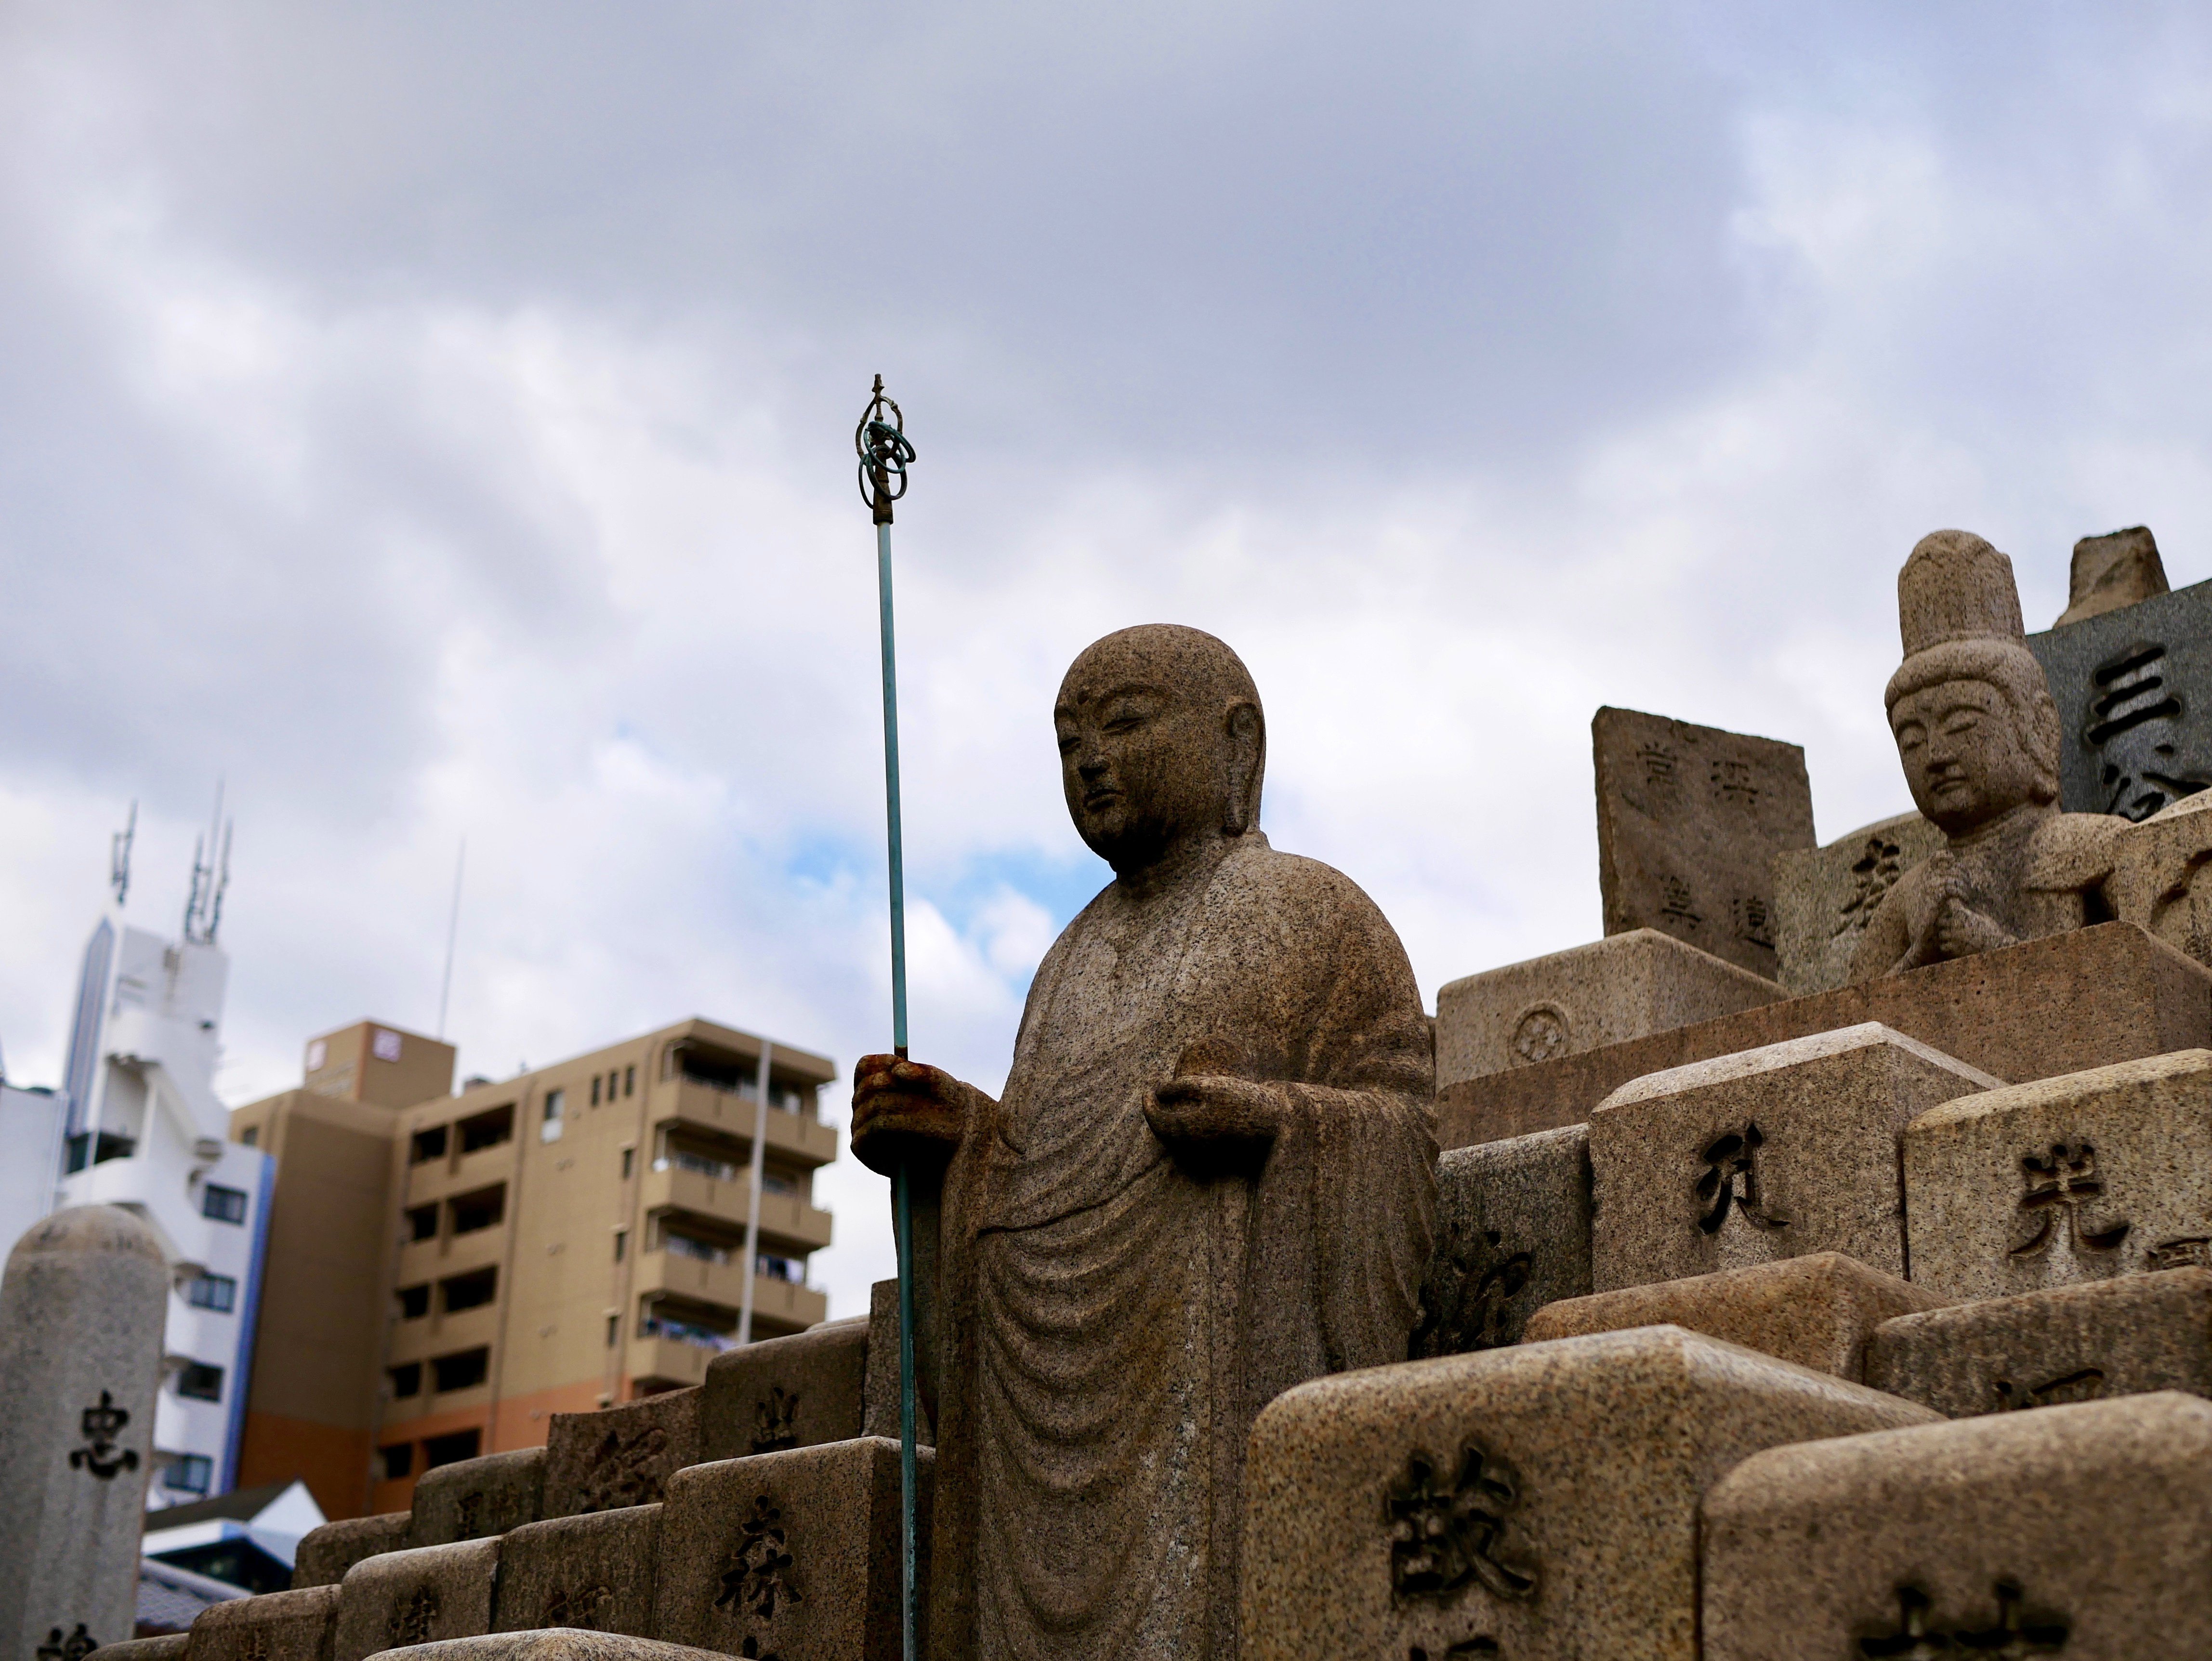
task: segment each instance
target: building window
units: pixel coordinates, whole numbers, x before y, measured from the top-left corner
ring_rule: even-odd
[[[627,1229],[618,1229],[614,1232],[613,1258],[616,1262],[619,1263],[625,1260],[628,1234]]]
[[[459,1151],[463,1156],[510,1141],[514,1134],[514,1104],[509,1103],[459,1122]]]
[[[502,1184],[448,1200],[451,1214],[451,1232],[457,1236],[496,1226],[504,1220],[504,1188]]]
[[[595,1107],[600,1104],[601,1097],[602,1080],[599,1075],[594,1074],[591,1081],[590,1105]]]
[[[421,1164],[444,1158],[447,1149],[448,1128],[443,1124],[416,1131],[410,1141],[410,1164]]]
[[[469,1274],[451,1278],[441,1282],[443,1306],[447,1313],[455,1313],[492,1303],[496,1294],[497,1269],[494,1267],[487,1267]]]
[[[225,1313],[232,1312],[235,1305],[237,1283],[234,1278],[212,1274],[203,1274],[188,1283],[186,1288],[187,1301],[192,1306]]]
[[[438,1232],[439,1207],[434,1203],[411,1208],[404,1214],[411,1243],[434,1239]]]
[[[204,1495],[212,1483],[212,1459],[207,1456],[186,1454],[178,1457],[167,1463],[163,1472],[162,1487],[170,1491]]]
[[[401,1035],[398,1032],[374,1027],[372,1031],[371,1051],[374,1059],[381,1062],[395,1063],[401,1060],[403,1050]]]
[[[307,1049],[305,1072],[311,1073],[320,1071],[327,1062],[327,1040],[320,1038],[309,1042]]]
[[[635,1149],[625,1147],[622,1151],[621,1172],[623,1179],[627,1180],[632,1177],[634,1171]]]
[[[402,1399],[415,1396],[420,1393],[422,1386],[422,1363],[416,1361],[394,1366],[386,1370],[392,1398]]]
[[[783,1257],[762,1254],[757,1260],[757,1272],[761,1277],[793,1284],[804,1283],[804,1265]]]
[[[634,1064],[626,1068],[623,1072],[623,1097],[628,1098],[634,1094],[636,1068]]]
[[[479,1457],[482,1433],[479,1427],[471,1428],[427,1439],[423,1442],[426,1470]]]
[[[177,1395],[191,1399],[217,1402],[221,1400],[224,1373],[223,1368],[200,1362],[186,1362],[179,1371],[175,1387]]]
[[[540,1135],[542,1143],[548,1143],[559,1140],[563,1130],[564,1092],[556,1089],[548,1092],[544,1098]]]
[[[717,1264],[727,1264],[731,1255],[727,1248],[685,1233],[669,1232],[664,1234],[664,1245],[671,1254]]]
[[[423,1318],[428,1313],[431,1289],[428,1282],[398,1289],[397,1295],[401,1319]]]
[[[796,1183],[786,1177],[764,1171],[763,1177],[763,1192],[782,1195],[795,1195],[799,1190]]]
[[[202,1211],[205,1218],[229,1224],[244,1224],[247,1213],[247,1196],[245,1191],[210,1183],[204,1189]]]
[[[240,1139],[242,1145],[250,1148],[258,1147],[259,1134],[259,1126],[246,1126],[241,1132]]]
[[[434,1359],[431,1362],[434,1390],[441,1393],[456,1391],[473,1388],[487,1382],[489,1369],[489,1347],[480,1348]]]
[[[414,1447],[412,1442],[384,1445],[379,1449],[383,1481],[404,1480],[413,1473]]]
[[[605,1343],[607,1348],[611,1348],[617,1346],[619,1335],[619,1314],[609,1314],[606,1317]]]

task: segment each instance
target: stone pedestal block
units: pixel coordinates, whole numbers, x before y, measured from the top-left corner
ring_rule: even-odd
[[[1548,1305],[1532,1316],[1524,1334],[1526,1342],[1659,1324],[1675,1325],[1824,1372],[1890,1389],[1866,1372],[1867,1346],[1875,1333],[1894,1317],[1937,1307],[1938,1299],[1906,1282],[1838,1254],[1824,1252],[1705,1275],[1607,1292]]]
[[[2199,792],[2119,832],[2112,843],[2112,869],[2105,888],[2117,917],[2142,927],[2199,964],[2212,964],[2212,792]]]
[[[0,1652],[28,1661],[41,1647],[68,1653],[130,1638],[134,1628],[139,1548],[170,1283],[161,1245],[153,1231],[130,1211],[104,1205],[66,1208],[33,1226],[13,1246],[0,1287]]]
[[[423,1547],[494,1536],[540,1518],[544,1497],[546,1449],[532,1448],[484,1456],[433,1469],[418,1480],[414,1489],[409,1546]]]
[[[1861,1657],[2062,1656],[2065,1661],[2202,1661],[2212,1645],[2212,1402],[2162,1393],[1781,1447],[1746,1460],[1716,1485],[1705,1505],[1704,1633],[1705,1661],[1826,1661]]]
[[[1908,1122],[1941,1102],[1995,1086],[1996,1080],[1918,1042],[1872,1023],[1659,1073],[1622,1086],[1591,1116],[1589,1150],[1593,1173],[1593,1288],[1603,1292],[1822,1251],[1838,1252],[1900,1279],[1907,1269],[1897,1141]]]
[[[1775,1445],[1932,1421],[1928,1409],[1673,1327],[1654,1327],[1367,1370],[1313,1381],[1278,1397],[1256,1421],[1249,1468],[1241,1606],[1243,1661],[1309,1661],[1316,1656],[1570,1658],[1692,1661],[1697,1655],[1698,1504],[1706,1488],[1741,1458]]]
[[[899,1326],[897,1283],[893,1278],[872,1284],[862,1435],[898,1439],[901,1434],[899,1366]],[[925,1401],[918,1397],[916,1404],[917,1439],[923,1444],[933,1444],[933,1432]]]
[[[1774,1001],[1784,995],[1778,984],[1655,928],[1639,928],[1579,947],[1476,974],[1446,984],[1437,993],[1436,1032],[1437,1086],[1661,1032]]]
[[[1464,1353],[1517,1342],[1530,1316],[1557,1299],[1578,1298],[1590,1291],[1590,1189],[1587,1127],[1577,1126],[1447,1152],[1437,1165],[1438,1229],[1437,1247],[1422,1292],[1422,1317],[1410,1347],[1416,1358]]]
[[[339,1586],[325,1585],[216,1603],[203,1610],[192,1622],[188,1652],[193,1661],[331,1661],[333,1633],[341,1596]]]
[[[189,1649],[190,1634],[185,1632],[176,1632],[145,1638],[125,1640],[119,1644],[100,1646],[105,1661],[183,1661]]]
[[[550,1518],[512,1530],[501,1541],[498,1593],[494,1628],[500,1633],[562,1627],[651,1638],[662,1507],[654,1504]]]
[[[2116,921],[1811,996],[1787,1000],[1651,1037],[1459,1082],[1439,1090],[1438,1142],[1446,1148],[1587,1121],[1595,1107],[1620,1085],[1656,1071],[1875,1020],[2007,1082],[2020,1083],[2201,1044],[2212,1031],[2212,971],[2131,923]]]
[[[705,1381],[702,1458],[719,1460],[854,1439],[862,1434],[866,1377],[870,1351],[868,1319],[854,1317],[726,1352],[709,1365]]]
[[[302,1537],[295,1552],[293,1589],[338,1585],[354,1564],[369,1556],[405,1548],[410,1543],[411,1512],[399,1512],[325,1523]]]
[[[408,1661],[719,1661],[707,1652],[626,1635],[580,1629],[551,1629],[432,1642],[390,1652]]]
[[[487,1538],[379,1555],[356,1564],[342,1581],[330,1661],[357,1661],[379,1652],[444,1639],[477,1636],[490,1631],[501,1541]]]
[[[1986,1299],[1892,1320],[1876,1330],[1869,1348],[1868,1383],[1955,1417],[2170,1390],[2212,1396],[2212,1269],[2191,1268],[2096,1281],[2007,1298]]]
[[[1875,908],[1903,874],[1947,844],[1942,831],[1914,811],[1862,827],[1816,849],[1785,851],[1775,855],[1774,873],[1780,982],[1787,995],[1798,998],[1841,987],[1847,983],[1854,953]]]
[[[552,1415],[546,1451],[544,1516],[560,1517],[656,1503],[662,1499],[667,1477],[676,1470],[701,1460],[702,1388],[696,1386],[661,1393],[591,1413]]]
[[[2212,1259],[2212,1051],[2191,1050],[1990,1092],[1926,1112],[1905,1131],[1904,1153],[1915,1281],[1950,1300],[2001,1296]]]
[[[1777,852],[1815,844],[1809,788],[1801,747],[1638,712],[1604,708],[1593,721],[1603,917],[1607,936],[1647,927],[1665,932],[1771,981],[1777,973],[1771,864]]]
[[[693,1466],[672,1477],[663,1515],[655,1628],[663,1639],[737,1657],[780,1657],[781,1661],[893,1661],[901,1653],[900,1458],[896,1442],[869,1438]],[[926,1554],[932,1454],[919,1456],[921,1548]]]

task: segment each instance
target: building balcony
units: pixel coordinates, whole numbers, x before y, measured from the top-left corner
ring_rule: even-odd
[[[406,1167],[404,1205],[413,1207],[498,1183],[512,1176],[517,1159],[516,1144],[511,1139],[455,1158],[440,1158]]]
[[[647,1252],[639,1261],[634,1292],[641,1297],[663,1293],[726,1309],[733,1317],[743,1304],[744,1274],[740,1264],[717,1262],[663,1250]],[[805,1328],[826,1318],[826,1294],[799,1284],[757,1275],[752,1278],[756,1317],[770,1319],[780,1328]]]
[[[404,1287],[500,1263],[505,1253],[506,1223],[457,1235],[446,1235],[426,1240],[403,1244],[399,1250],[395,1285]]]
[[[625,1354],[625,1371],[634,1382],[662,1387],[703,1384],[708,1366],[720,1352],[717,1349],[660,1335],[631,1337]]]
[[[733,1179],[722,1179],[672,1160],[656,1162],[642,1177],[640,1191],[642,1211],[647,1215],[660,1211],[683,1212],[709,1219],[733,1231],[741,1231],[749,1225],[749,1176],[738,1166]],[[832,1239],[832,1217],[796,1196],[763,1191],[761,1210],[761,1244],[772,1251],[803,1254],[828,1247]]]
[[[656,1091],[655,1128],[680,1123],[707,1130],[736,1147],[740,1162],[748,1156],[757,1110],[757,1098],[714,1086],[688,1077],[682,1077]],[[766,1114],[768,1146],[796,1164],[811,1168],[831,1163],[838,1152],[838,1132],[812,1117],[772,1106]]]
[[[496,1339],[500,1306],[496,1302],[453,1314],[433,1314],[415,1319],[397,1321],[392,1328],[387,1364],[395,1365],[491,1344]]]

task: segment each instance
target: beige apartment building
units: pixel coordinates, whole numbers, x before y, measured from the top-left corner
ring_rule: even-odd
[[[391,1026],[362,1024],[311,1043],[306,1087],[235,1110],[232,1132],[278,1159],[264,1291],[238,1482],[301,1474],[331,1517],[404,1508],[422,1471],[459,1458],[544,1444],[550,1417],[700,1382],[712,1357],[734,1341],[749,1279],[756,1339],[799,1331],[825,1317],[825,1298],[804,1285],[807,1256],[830,1243],[831,1218],[811,1203],[812,1171],[836,1157],[837,1136],[817,1115],[817,1091],[836,1075],[828,1059],[776,1046],[769,1085],[757,1264],[744,1262],[761,1040],[696,1019],[497,1083],[476,1078],[450,1094],[452,1050]],[[433,1068],[447,1069],[431,1092],[394,1110],[375,1064]],[[301,1267],[277,1272],[297,1243]],[[314,1150],[295,1167],[288,1149]]]

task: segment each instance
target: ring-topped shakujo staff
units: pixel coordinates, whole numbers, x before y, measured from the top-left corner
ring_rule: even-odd
[[[898,751],[890,539],[894,503],[905,494],[914,448],[902,432],[902,411],[885,393],[879,374],[855,435],[861,498],[872,509],[877,534],[883,688],[894,1051],[900,1061],[908,1059],[902,823]],[[909,1158],[901,1157],[893,1178],[899,1312],[899,1363],[902,1506],[901,1524],[902,1652],[906,1661],[916,1661],[916,1398],[914,1279]]]

